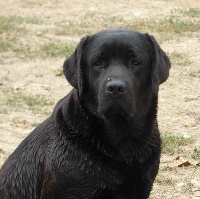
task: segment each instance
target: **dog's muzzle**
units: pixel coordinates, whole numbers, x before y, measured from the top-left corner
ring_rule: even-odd
[[[98,100],[98,111],[103,117],[104,118],[109,118],[114,116],[115,115],[120,115],[128,119],[132,117],[133,115],[133,108],[134,96],[132,91],[128,85],[128,83],[121,78],[107,78],[100,90]]]

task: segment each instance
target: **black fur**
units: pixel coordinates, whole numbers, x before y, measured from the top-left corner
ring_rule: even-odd
[[[169,59],[152,36],[134,31],[123,29],[111,29],[83,38],[72,55],[64,62],[64,73],[67,79],[74,88],[69,94],[58,102],[51,116],[34,130],[18,147],[3,165],[0,171],[0,199],[144,199],[148,198],[159,167],[161,142],[157,122],[157,112],[158,90],[159,85],[168,79],[170,64]]]

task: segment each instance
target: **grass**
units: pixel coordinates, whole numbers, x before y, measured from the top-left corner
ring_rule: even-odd
[[[63,69],[59,69],[55,71],[55,76],[62,76],[63,74]]]
[[[200,98],[200,97],[195,97],[191,98],[189,97],[185,97],[184,100],[185,102],[189,102],[199,100]]]
[[[176,65],[181,66],[186,66],[192,63],[191,62],[189,59],[187,54],[176,52],[178,51],[175,51],[171,53],[170,52],[169,56],[173,66],[178,66]]]
[[[165,167],[160,167],[159,170],[161,171],[165,171],[170,172],[175,170],[175,168],[168,166],[163,166]]]
[[[47,43],[38,47],[38,48],[33,50],[28,47],[22,45],[21,47],[18,46],[17,48],[13,49],[14,52],[22,58],[28,59],[45,58],[63,57],[67,57],[72,53],[75,48],[73,44],[51,42],[52,43]]]
[[[70,22],[69,24],[63,25],[57,24],[57,28],[53,31],[55,35],[70,35],[74,37],[82,37],[86,35],[90,35],[95,33],[101,30],[116,27],[122,27],[139,31],[144,32],[148,32],[153,35],[155,35],[157,40],[161,43],[168,41],[172,39],[179,39],[180,35],[183,36],[188,36],[192,32],[196,33],[196,32],[200,31],[200,20],[184,19],[177,16],[171,16],[164,18],[159,19],[153,18],[155,19],[149,18],[134,18],[128,21],[121,17],[115,16],[108,17],[103,17],[99,19],[92,18],[93,20],[87,18],[83,21],[75,22]]]
[[[67,57],[72,53],[75,48],[75,45],[63,43],[55,43],[51,42],[53,43],[49,43],[42,46],[41,47],[39,51],[43,52],[44,56],[46,55],[48,57],[54,57],[63,56]]]
[[[42,123],[37,122],[39,123],[34,122],[36,123],[32,123],[31,126],[35,128],[36,127],[40,125]]]
[[[200,149],[198,150],[199,149],[194,149],[191,155],[192,158],[196,160],[200,160]]]
[[[1,106],[0,109],[0,114],[8,114],[9,112],[7,107],[5,107]]]
[[[14,33],[19,32],[23,30],[24,29],[23,25],[28,24],[41,24],[43,23],[42,20],[36,17],[26,17],[26,18],[19,16],[15,15],[11,15],[9,16],[0,16],[0,34],[5,33],[16,34]]]
[[[6,33],[15,31],[19,31],[21,29],[16,25],[18,25],[22,22],[22,18],[17,16],[0,16],[0,34],[5,33],[6,31]]]
[[[171,10],[171,13],[174,15],[182,16],[193,17],[199,17],[200,15],[200,9],[198,8],[193,8],[183,9],[177,8],[179,9],[175,9]]]
[[[156,181],[155,181],[157,184],[166,186],[166,185],[170,186],[175,184],[175,181],[171,178],[162,176],[158,176],[156,179]]]
[[[183,147],[188,145],[192,143],[193,143],[194,140],[191,138],[185,138],[182,136],[177,136],[169,134],[163,134],[161,135],[162,141],[162,151],[163,153],[173,155],[171,154],[179,153],[184,151],[183,148]]]
[[[18,26],[21,22],[21,18],[16,16],[10,16],[8,17],[4,16],[0,16],[0,52],[4,52],[12,49],[13,48],[13,44],[16,43],[17,39],[16,38],[22,30],[22,28]]]
[[[192,189],[194,186],[191,182],[187,182],[184,186],[184,191],[189,192],[187,193],[192,193]]]
[[[46,58],[63,57],[67,57],[72,53],[75,48],[75,44],[60,42],[56,42],[57,41],[53,42],[47,43],[46,44],[39,46],[35,49],[33,50],[28,47],[22,45],[21,47],[17,47],[14,51],[18,54],[28,59],[41,58]]]
[[[166,27],[164,28],[167,28],[167,32],[168,31],[172,30],[170,31],[177,34],[182,34],[183,36],[185,32],[195,32],[200,30],[200,23],[199,23],[200,21],[191,20],[190,18],[189,20],[178,18],[180,17],[174,17],[172,16],[167,19]]]
[[[11,42],[4,41],[0,39],[0,53],[3,52],[4,52],[12,48],[12,46]]]
[[[27,95],[21,92],[17,92],[13,90],[15,89],[9,88],[2,90],[3,96],[1,107],[1,113],[7,113],[14,110],[21,111],[19,110],[23,111],[27,109],[33,111],[33,113],[40,114],[49,114],[48,107],[53,105],[54,104],[53,100],[48,98],[44,95],[38,95],[40,94],[34,95]],[[6,109],[5,110],[5,105],[8,108]]]
[[[177,39],[180,37],[177,35],[187,35],[192,32],[196,32],[200,31],[200,23],[199,19],[194,19],[191,17],[188,19],[181,18],[180,15],[199,16],[199,9],[194,8],[187,10],[172,10],[172,14],[165,18],[134,18],[131,20],[127,20],[120,16],[99,16],[97,17],[95,13],[91,12],[85,15],[81,21],[71,21],[65,24],[58,22],[55,23],[55,27],[53,31],[52,31],[54,35],[61,36],[66,35],[74,37],[82,37],[89,34],[89,35],[99,31],[99,30],[116,27],[123,27],[136,30],[143,32],[149,32],[154,35],[159,33],[158,37],[156,37],[160,43],[164,42],[164,41],[173,39]],[[26,29],[26,24],[35,24],[39,25],[44,24],[42,20],[36,17],[23,17],[15,15],[10,16],[0,16],[0,52],[4,52],[10,50],[15,52],[18,57],[31,59],[36,58],[56,57],[61,56],[69,56],[73,50],[76,45],[72,42],[65,42],[57,40],[53,42],[46,41],[45,45],[36,46],[37,49],[31,50],[27,44],[20,44],[20,38],[24,37],[25,33],[28,37],[30,34],[28,29]],[[37,33],[34,35],[40,39],[45,38],[49,31],[42,30],[44,31],[38,35]],[[177,57],[179,60],[177,64],[180,65],[187,65],[189,60],[188,59],[184,62],[179,59],[184,57]],[[176,54],[173,56],[182,56],[180,55]]]
[[[200,70],[198,70],[196,71],[191,72],[190,71],[189,76],[197,78],[200,78]]]
[[[25,24],[42,24],[42,20],[36,17],[30,17],[24,18],[19,16],[13,15],[9,16],[0,16],[0,53],[3,52],[15,49],[17,44],[18,44],[18,40],[22,35],[24,38],[25,33],[27,33],[26,29],[25,28]]]

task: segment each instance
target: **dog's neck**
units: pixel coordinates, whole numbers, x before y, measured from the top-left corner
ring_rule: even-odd
[[[140,103],[138,103],[137,108],[136,114],[132,118],[128,120],[122,117],[123,116],[116,115],[109,119],[105,120],[98,115],[94,115],[92,111],[87,109],[94,105],[92,104],[85,106],[81,105],[76,89],[73,89],[67,97],[69,102],[67,107],[65,103],[66,99],[61,100],[60,104],[57,105],[57,113],[60,109],[60,118],[58,122],[63,121],[62,125],[65,131],[67,130],[67,135],[69,139],[76,142],[80,145],[88,146],[92,146],[97,150],[114,159],[127,160],[127,164],[132,164],[137,154],[134,154],[138,151],[137,147],[143,143],[145,144],[151,136],[153,130],[157,125],[156,115],[157,113],[157,96],[150,99],[141,99]],[[103,135],[102,132],[107,132]]]

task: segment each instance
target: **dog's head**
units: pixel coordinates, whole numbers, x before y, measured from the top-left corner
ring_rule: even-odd
[[[85,99],[89,101],[91,106],[96,112],[98,114],[104,118],[111,117],[116,114],[124,117],[125,118],[131,118],[134,114],[138,101],[148,94],[152,96],[157,95],[159,85],[166,81],[169,74],[170,62],[166,54],[160,47],[154,38],[148,34],[143,34],[138,32],[125,29],[109,29],[84,38],[82,39],[73,53],[64,63],[64,73],[67,79],[73,87],[77,89],[79,94],[80,99]]]

